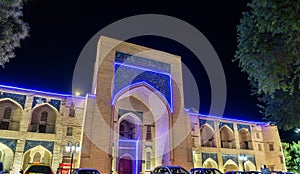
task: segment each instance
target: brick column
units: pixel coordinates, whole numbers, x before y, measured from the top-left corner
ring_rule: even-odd
[[[23,152],[25,145],[25,140],[21,139],[17,140],[16,150],[14,155],[14,159],[12,169],[12,173],[19,173],[21,169],[22,171],[23,161]]]

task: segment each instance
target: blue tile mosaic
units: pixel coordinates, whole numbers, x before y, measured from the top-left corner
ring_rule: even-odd
[[[199,119],[199,127],[203,127],[201,126],[207,123],[209,125],[215,130],[214,121],[213,120],[209,120]]]
[[[44,147],[50,151],[52,154],[53,152],[54,146],[54,142],[52,141],[40,141],[30,140],[26,140],[25,144],[24,151],[25,152],[30,149],[32,148],[40,145]]]
[[[116,51],[115,60],[115,62],[123,63],[133,65],[140,67],[142,67],[154,70],[159,71],[170,73],[170,64],[165,63],[149,59],[148,59],[141,57],[136,56],[129,54]]]
[[[246,156],[247,157],[247,161],[251,161],[252,163],[256,165],[255,156],[250,154],[240,154],[240,156]]]
[[[4,138],[0,138],[0,143],[4,144],[10,148],[13,152],[15,152],[17,143],[17,139],[10,139]]]
[[[205,160],[207,160],[209,158],[213,159],[218,165],[218,162],[217,153],[204,153],[203,151],[202,156],[202,161],[204,164]]]
[[[36,97],[34,97],[33,100],[32,104],[32,108],[34,108],[37,104],[41,104],[46,103],[46,98]]]
[[[233,131],[234,131],[233,127],[233,123],[224,122],[220,122],[219,125],[219,129],[226,125],[227,126]]]
[[[238,130],[239,131],[244,128],[248,130],[250,134],[251,131],[250,126],[250,125],[241,124],[237,124]]]
[[[59,112],[60,110],[61,100],[59,100],[51,99],[49,102],[49,104],[56,108]]]
[[[230,159],[236,163],[238,166],[238,155],[236,154],[222,154],[222,157],[223,165]]]
[[[34,108],[37,104],[41,104],[46,103],[46,98],[38,97],[34,97],[33,100],[32,104],[32,108]],[[48,103],[54,107],[59,111],[60,111],[61,100],[51,99]]]
[[[172,111],[172,102],[171,83],[171,79],[170,75],[169,75],[148,70],[141,69],[138,67],[127,66],[122,64],[115,64],[114,84],[113,93],[113,97],[120,91],[125,88],[126,88],[131,85],[143,82],[145,82],[150,85],[159,92],[160,92],[163,97],[165,98],[169,105]]]
[[[9,98],[15,101],[21,105],[24,110],[24,108],[26,100],[26,95],[16,94],[8,93],[4,92],[0,92],[0,99],[5,98]]]

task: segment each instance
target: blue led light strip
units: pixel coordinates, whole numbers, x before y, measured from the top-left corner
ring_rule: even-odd
[[[31,89],[16,87],[4,85],[0,85],[0,88],[3,88],[15,90],[19,90],[23,91],[30,92],[40,93],[48,95],[53,95],[67,97],[73,97],[84,98],[86,97],[72,95],[70,94],[64,94],[49,92],[42,91]]]
[[[201,116],[214,119],[223,120],[229,121],[242,122],[247,123],[258,124],[263,125],[268,123],[265,122],[259,122],[251,121],[236,119],[230,118],[226,118],[219,116],[214,116],[202,114],[192,113],[191,112],[188,114],[193,115]],[[187,111],[186,108],[185,111]]]

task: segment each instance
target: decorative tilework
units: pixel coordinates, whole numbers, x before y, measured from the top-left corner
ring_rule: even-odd
[[[119,147],[118,151],[119,157],[120,157],[126,153],[130,154],[134,159],[138,158],[138,153],[139,155],[138,151],[139,151],[138,147],[138,143],[136,141],[130,140],[119,140]]]
[[[222,154],[222,156],[223,164],[224,164],[230,159],[233,161],[238,165],[238,155],[236,154]]]
[[[5,98],[9,98],[15,101],[21,105],[24,110],[24,106],[26,101],[26,95],[16,94],[9,93],[3,92],[0,91],[0,99]]]
[[[252,163],[256,165],[255,156],[250,154],[240,154],[240,156],[246,156],[247,157],[247,161],[251,161]]]
[[[249,132],[250,133],[251,132],[250,127],[250,125],[241,124],[237,124],[238,130],[239,131],[243,128],[247,129]]]
[[[0,143],[4,144],[10,148],[14,153],[16,149],[17,139],[10,139],[4,138],[0,138]]]
[[[32,104],[32,108],[34,108],[37,104],[41,104],[46,103],[46,98],[38,97],[34,97],[33,100]],[[59,111],[60,110],[61,100],[51,99],[48,103],[54,107]]]
[[[25,152],[30,149],[32,148],[40,145],[44,147],[50,151],[52,154],[53,152],[54,146],[54,142],[52,141],[38,141],[30,140],[26,140],[25,146],[24,148],[24,152]]]
[[[32,108],[33,108],[38,104],[42,104],[46,102],[46,98],[36,97],[34,97],[33,100],[32,104]]]
[[[114,82],[113,95],[114,96],[120,91],[123,89],[128,87],[128,86],[142,82],[146,82],[159,92],[160,92],[163,97],[165,98],[169,105],[172,111],[172,102],[171,83],[171,79],[170,75],[169,75],[148,70],[141,69],[137,67],[136,68],[134,67],[121,64],[115,64]]]
[[[205,124],[207,123],[209,125],[214,129],[215,129],[214,125],[214,121],[213,120],[209,120],[199,119],[199,125],[200,127]]]
[[[135,111],[120,109],[119,108],[118,114],[118,118],[119,118],[125,114],[130,113],[132,113],[139,117],[142,122],[143,118],[143,112]]]
[[[117,51],[115,56],[115,60],[116,62],[128,64],[146,68],[159,71],[170,73],[170,64],[165,63],[153,60],[140,57],[132,55],[125,53],[119,52]]]
[[[218,165],[218,162],[217,153],[202,153],[202,161],[204,164],[205,160],[207,160],[209,158],[213,159]]]
[[[118,155],[119,153],[119,158],[123,155],[127,153],[128,154],[130,154],[134,159],[136,155],[135,153],[135,149],[131,149],[126,148],[122,149],[119,149]]]
[[[51,105],[57,109],[59,112],[60,110],[61,100],[59,100],[51,99],[49,103]]]
[[[230,128],[231,128],[232,132],[234,130],[233,127],[233,123],[224,122],[220,122],[219,125],[219,129],[226,125]]]

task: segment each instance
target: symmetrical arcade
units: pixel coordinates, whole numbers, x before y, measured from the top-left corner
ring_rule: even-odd
[[[211,116],[202,115],[185,110],[181,64],[181,58],[175,55],[101,36],[98,44],[91,92],[83,97],[46,92],[0,85],[0,161],[4,161],[4,168],[16,173],[25,168],[29,163],[40,162],[51,165],[55,172],[63,164],[72,163],[72,168],[83,167],[91,167],[96,168],[103,174],[113,173],[126,174],[130,173],[134,174],[150,172],[153,168],[159,165],[180,165],[187,169],[195,167],[215,167],[222,171],[235,170],[261,170],[261,166],[265,165],[274,170],[286,170],[280,139],[276,126],[261,122],[255,122]]]

